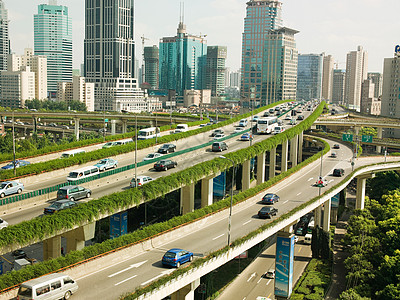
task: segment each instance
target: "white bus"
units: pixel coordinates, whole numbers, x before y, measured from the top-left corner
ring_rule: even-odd
[[[76,149],[68,151],[67,151],[63,153],[62,152],[61,158],[67,158],[72,157],[78,154],[82,154],[85,153],[85,150],[81,149]]]
[[[139,130],[138,135],[138,140],[143,140],[155,138],[156,136],[159,137],[160,137],[160,129],[155,127],[151,127],[145,129]]]
[[[257,122],[257,133],[260,134],[269,134],[273,132],[274,132],[275,128],[278,124],[278,120],[277,117],[268,117],[264,118],[260,118]]]

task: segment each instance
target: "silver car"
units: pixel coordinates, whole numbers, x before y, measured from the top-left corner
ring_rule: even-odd
[[[22,183],[15,181],[8,181],[1,183],[0,190],[0,198],[4,198],[6,196],[13,194],[20,194],[24,190],[24,186]]]

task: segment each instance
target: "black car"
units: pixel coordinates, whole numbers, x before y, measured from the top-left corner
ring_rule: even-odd
[[[274,203],[279,201],[280,197],[278,195],[271,193],[267,193],[262,199],[262,203],[265,204],[274,204]]]
[[[334,144],[333,147],[333,149],[340,149],[340,145],[338,144]]]
[[[166,144],[162,145],[158,150],[158,153],[165,154],[173,152],[175,152],[176,148],[176,145],[172,144]]]
[[[177,166],[177,162],[170,160],[161,160],[154,164],[154,169],[158,171],[164,170],[165,171],[166,171],[171,168],[175,168]]]
[[[304,116],[302,115],[298,115],[297,118],[297,120],[304,120]]]
[[[57,212],[62,210],[71,208],[76,206],[77,204],[77,202],[65,199],[63,200],[58,200],[54,202],[49,206],[44,209],[44,214],[53,214]]]
[[[228,147],[226,143],[224,142],[218,141],[220,142],[214,142],[212,145],[212,151],[215,152],[221,152],[228,149]]]
[[[336,177],[342,177],[344,174],[344,169],[338,168],[339,169],[334,169],[333,173],[332,175]]]
[[[271,218],[272,216],[276,216],[278,212],[278,209],[268,206],[264,206],[266,207],[261,208],[258,213],[259,218]]]
[[[21,249],[17,249],[19,250],[15,250],[12,252],[12,256],[15,258],[13,259],[20,259],[27,258],[27,254]]]

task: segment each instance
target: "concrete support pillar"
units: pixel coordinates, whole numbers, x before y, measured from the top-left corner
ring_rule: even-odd
[[[315,227],[317,226],[321,227],[321,226],[322,209],[320,205],[319,207],[317,207],[314,211],[314,223]]]
[[[242,172],[242,191],[248,190],[250,187],[250,182],[251,164],[251,160],[248,160],[243,163]]]
[[[85,241],[89,240],[94,238],[95,232],[95,222],[90,224],[83,226],[71,231],[66,233],[65,236],[67,240],[67,252],[65,253],[68,253],[72,251],[81,250],[85,247]]]
[[[379,127],[378,129],[377,127],[377,138],[382,139],[383,135],[383,128]],[[376,146],[376,152],[380,154],[382,150],[382,146]]]
[[[122,131],[123,135],[125,133],[127,133],[127,125],[128,121],[127,120],[123,120],[122,123]]]
[[[195,290],[200,284],[200,277],[190,284],[184,287],[172,294],[171,295],[171,300],[194,300],[194,294]]]
[[[365,200],[365,196],[366,178],[364,177],[358,177],[357,180],[356,199],[356,204],[355,208],[358,209],[364,209]]]
[[[80,119],[78,118],[74,118],[74,133],[76,137],[76,138],[79,142],[79,133]]]
[[[359,130],[360,132],[361,127],[355,127],[355,135],[358,136],[359,134]]]
[[[111,135],[116,135],[116,125],[117,121],[115,120],[111,120]]]
[[[331,198],[324,203],[324,212],[323,223],[323,227],[322,227],[324,231],[329,232],[330,228],[330,224],[331,210]]]
[[[297,165],[298,153],[298,136],[296,135],[295,137],[291,139],[290,144],[290,160],[292,163],[292,167],[294,167]]]
[[[264,183],[265,179],[265,164],[266,154],[264,151],[263,153],[257,156],[257,185]]]
[[[276,152],[277,148],[276,147],[272,149],[271,148],[270,152],[269,175],[269,179],[275,177],[276,163]]]
[[[282,143],[282,149],[281,166],[281,172],[286,172],[288,169],[288,140],[287,140]]]
[[[180,199],[181,214],[183,215],[187,213],[195,211],[194,210],[194,200],[195,184],[193,183],[189,185],[182,188],[181,189],[181,201]]]
[[[37,130],[37,117],[33,116],[32,119],[33,128],[33,132],[35,132],[36,134]]]
[[[44,240],[43,243],[43,258],[44,260],[48,260],[53,258],[57,258],[61,256],[61,236],[57,236],[52,238]]]
[[[213,183],[214,177],[210,177],[202,179],[201,184],[201,206],[202,208],[213,204]]]
[[[303,150],[303,146],[304,136],[303,131],[299,134],[298,139],[298,163],[301,163],[302,162]]]

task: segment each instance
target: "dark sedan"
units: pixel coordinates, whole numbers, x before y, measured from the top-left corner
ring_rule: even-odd
[[[262,199],[262,203],[265,204],[274,204],[274,203],[279,201],[280,197],[278,195],[271,193],[267,193]]]
[[[165,144],[163,145],[159,148],[158,153],[165,154],[173,152],[175,152],[176,148],[176,145],[172,144]]]
[[[261,208],[258,213],[259,218],[271,218],[272,216],[276,216],[278,212],[278,209],[268,206],[264,206],[266,207]]]
[[[66,200],[58,200],[54,202],[49,206],[44,209],[44,214],[53,214],[59,211],[66,209],[71,208],[77,205],[78,204],[74,201],[68,200],[64,199]]]
[[[161,160],[154,164],[154,169],[158,171],[164,170],[165,171],[166,171],[171,168],[175,168],[177,166],[177,162],[170,160]]]

